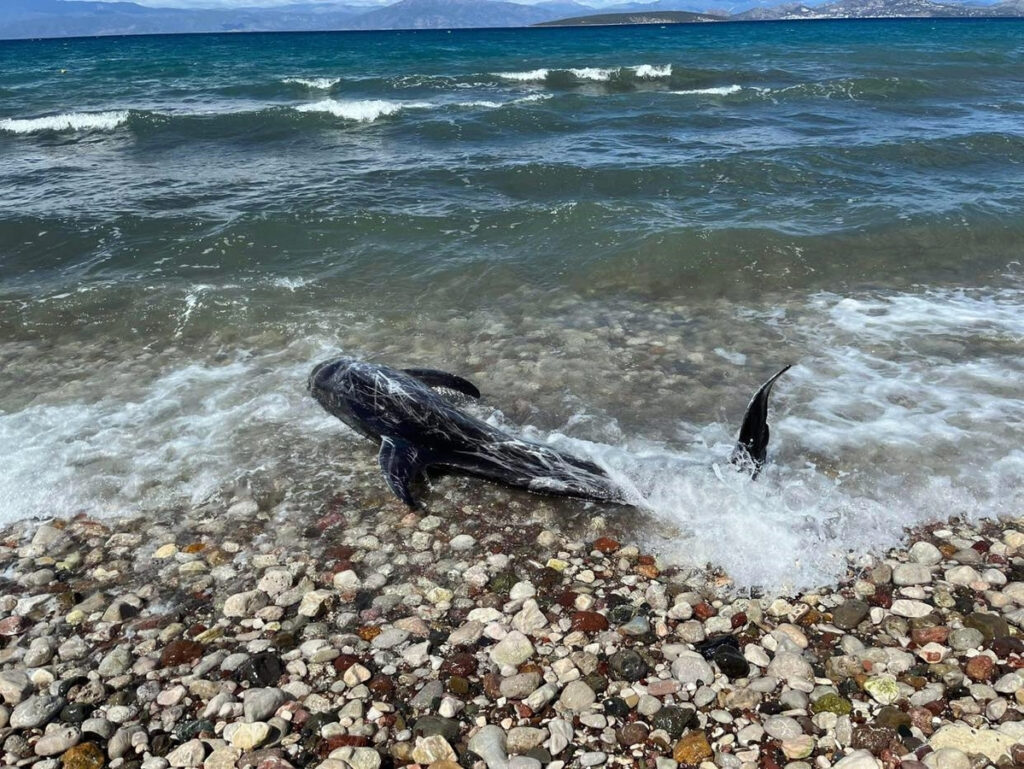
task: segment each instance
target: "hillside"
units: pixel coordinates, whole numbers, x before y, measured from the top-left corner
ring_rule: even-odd
[[[716,15],[677,11],[650,11],[646,12],[612,13],[597,14],[561,19],[539,23],[534,26],[595,26],[649,24],[677,24],[716,21],[722,21],[725,17]]]

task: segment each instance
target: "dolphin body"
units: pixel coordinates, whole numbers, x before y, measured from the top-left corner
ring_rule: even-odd
[[[413,509],[417,504],[409,486],[429,467],[476,476],[535,492],[629,505],[634,504],[598,465],[538,443],[522,440],[461,411],[450,394],[479,398],[480,392],[471,382],[450,373],[429,369],[396,369],[343,356],[316,364],[308,379],[308,390],[324,409],[367,438],[379,442],[379,462],[384,478],[393,493]],[[756,476],[765,461],[768,441],[767,408],[771,388],[789,366],[778,372],[757,391],[748,406],[731,462]]]

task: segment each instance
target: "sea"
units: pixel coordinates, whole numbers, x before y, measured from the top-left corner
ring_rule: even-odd
[[[899,542],[908,526],[1024,513],[1024,20],[917,20],[728,23],[628,27],[126,37],[0,42],[0,523],[36,517],[172,516],[230,495],[256,479],[275,483],[274,515],[312,517],[350,483],[377,484],[374,447],[320,410],[304,389],[311,365],[334,354],[455,372],[477,383],[484,394],[474,412],[514,433],[591,457],[639,497],[633,536],[668,561],[723,570],[742,588],[782,589],[828,584],[860,556]],[[480,480],[450,477],[422,492],[430,512],[457,524],[462,499],[505,519],[510,497],[526,521],[534,508],[614,520],[620,509],[507,492]],[[770,463],[756,482],[727,463],[744,408],[759,383],[788,363],[772,399]]]

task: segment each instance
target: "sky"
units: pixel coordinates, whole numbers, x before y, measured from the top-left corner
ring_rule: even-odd
[[[328,6],[338,4],[357,6],[378,7],[392,4],[398,0],[129,0],[136,4],[151,7],[184,8],[217,8],[222,9],[259,7],[264,8],[296,4],[315,4]],[[577,0],[577,2],[597,8],[613,5],[619,5],[630,0]],[[532,5],[545,0],[509,0],[522,4]],[[120,0],[98,0],[102,2],[117,2]]]

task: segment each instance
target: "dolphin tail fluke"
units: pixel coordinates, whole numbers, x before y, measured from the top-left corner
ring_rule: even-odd
[[[766,460],[770,433],[767,421],[769,397],[775,383],[792,365],[787,365],[771,377],[756,391],[747,408],[740,430],[736,446],[729,461],[741,470],[750,471],[752,478],[756,478]]]

